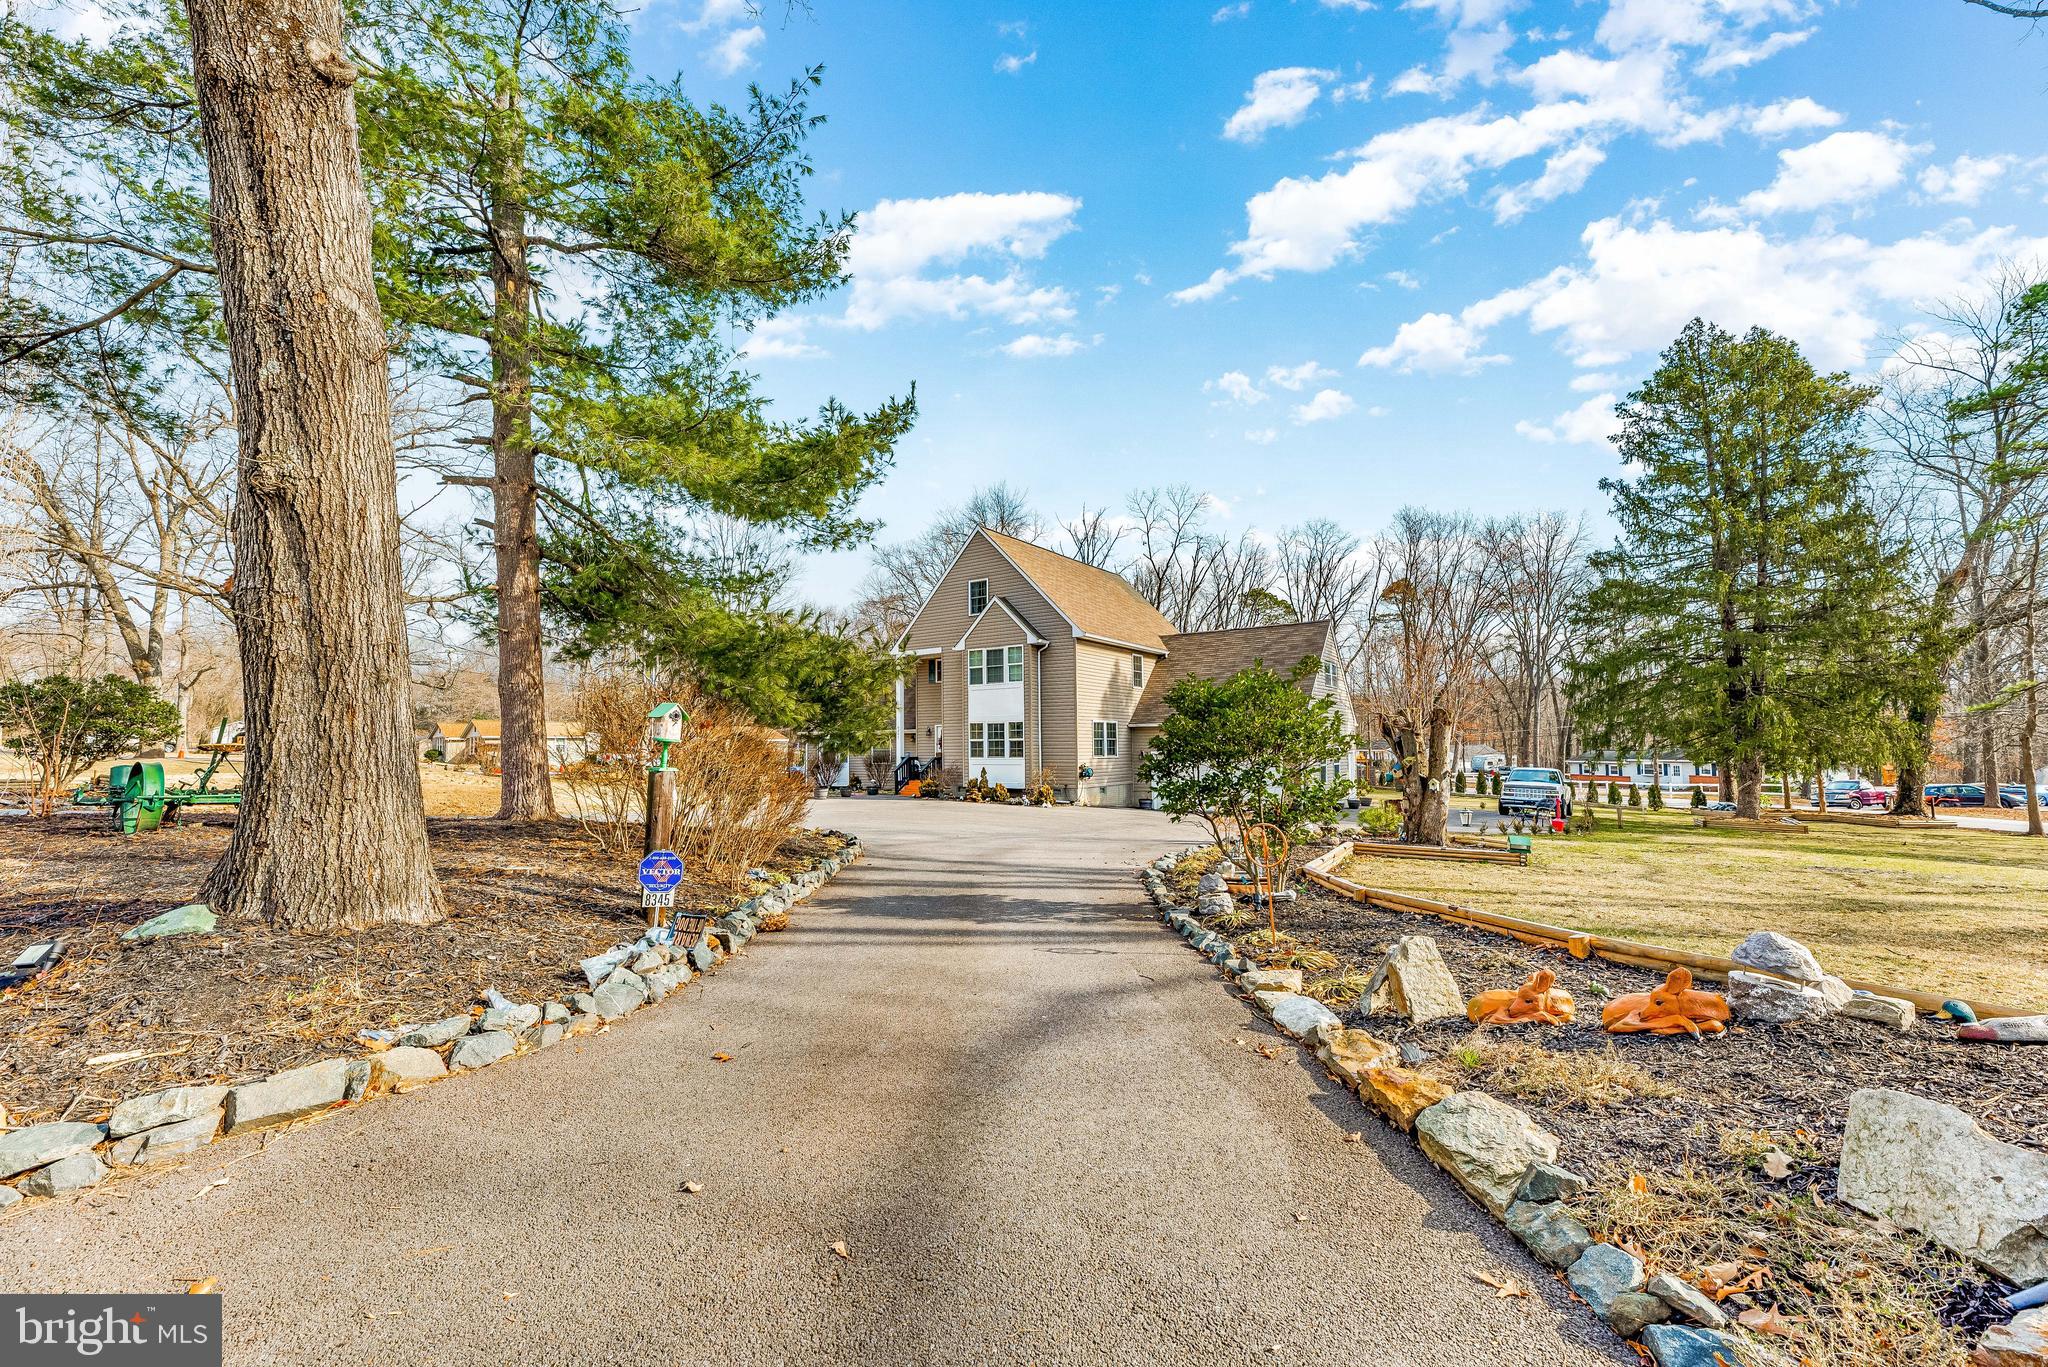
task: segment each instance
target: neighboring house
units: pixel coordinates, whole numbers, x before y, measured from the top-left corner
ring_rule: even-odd
[[[1696,765],[1682,752],[1671,750],[1648,754],[1622,754],[1609,750],[1568,757],[1565,767],[1569,778],[1581,781],[1596,779],[1603,783],[1611,781],[1621,786],[1649,786],[1654,781],[1662,788],[1710,787],[1718,782],[1715,764]]]
[[[436,752],[443,761],[453,762],[462,757],[466,744],[463,737],[470,723],[459,720],[445,720],[436,723],[426,731],[421,744],[422,757],[429,752]]]
[[[1017,790],[1047,772],[1058,795],[1086,805],[1134,805],[1147,794],[1136,773],[1138,755],[1158,730],[1166,688],[1191,674],[1222,678],[1258,660],[1283,671],[1309,656],[1325,661],[1310,686],[1339,698],[1348,728],[1353,725],[1328,622],[1182,634],[1119,575],[983,527],[970,537],[894,646],[912,665],[898,688],[896,759],[938,760],[965,779],[981,774]],[[1330,771],[1352,776],[1352,758],[1334,758]]]
[[[582,722],[551,722],[546,723],[546,744],[551,768],[560,770],[589,758],[595,747],[595,742]]]

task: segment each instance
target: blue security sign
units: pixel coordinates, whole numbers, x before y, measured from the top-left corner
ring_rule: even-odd
[[[684,862],[677,853],[667,850],[659,850],[645,856],[638,865],[638,881],[643,890],[654,892],[672,891],[684,878]]]

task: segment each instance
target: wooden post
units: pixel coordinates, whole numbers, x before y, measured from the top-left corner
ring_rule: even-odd
[[[676,771],[670,767],[649,769],[646,797],[646,813],[643,855],[671,848],[676,817]],[[660,909],[648,908],[649,925],[659,924],[661,917]]]

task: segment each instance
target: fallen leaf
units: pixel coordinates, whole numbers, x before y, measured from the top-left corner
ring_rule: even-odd
[[[1648,1194],[1649,1188],[1647,1178],[1642,1174],[1636,1173],[1630,1175],[1629,1184],[1630,1190],[1636,1194]]]
[[[1795,1162],[1789,1155],[1777,1150],[1771,1150],[1764,1155],[1760,1164],[1762,1172],[1771,1180],[1782,1181],[1790,1177],[1795,1169]]]
[[[201,1280],[195,1282],[187,1288],[187,1294],[203,1295],[212,1294],[219,1294],[219,1283],[217,1277],[209,1276]]]
[[[699,1194],[704,1190],[702,1182],[691,1180],[686,1180],[681,1185],[681,1191],[690,1194]]]
[[[1482,1272],[1472,1271],[1468,1273],[1477,1281],[1494,1289],[1497,1299],[1527,1297],[1531,1294],[1528,1288],[1511,1276],[1504,1275],[1498,1278]]]
[[[851,1254],[847,1244],[841,1241],[830,1244],[828,1249],[843,1260],[851,1261]]]
[[[715,1053],[711,1056],[712,1060],[723,1063],[732,1061],[733,1056],[727,1053],[720,1052]]]
[[[1352,1144],[1361,1143],[1363,1139],[1362,1132],[1354,1131],[1345,1133],[1343,1138],[1343,1142]]]
[[[516,1298],[520,1293],[514,1291],[507,1290],[500,1292],[504,1301],[509,1301]]]
[[[1788,1337],[1795,1334],[1790,1322],[1782,1316],[1775,1305],[1767,1309],[1754,1309],[1741,1312],[1736,1318],[1739,1323],[1756,1333]]]
[[[1304,1212],[1297,1212],[1294,1217],[1297,1223],[1304,1223],[1308,1221],[1309,1215]]]

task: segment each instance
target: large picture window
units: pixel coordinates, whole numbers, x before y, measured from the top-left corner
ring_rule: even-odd
[[[1111,721],[1095,721],[1093,725],[1093,743],[1092,752],[1095,757],[1115,757],[1118,753],[1118,723]]]
[[[978,616],[986,609],[988,601],[988,580],[978,579],[968,582],[968,603],[970,616]]]

